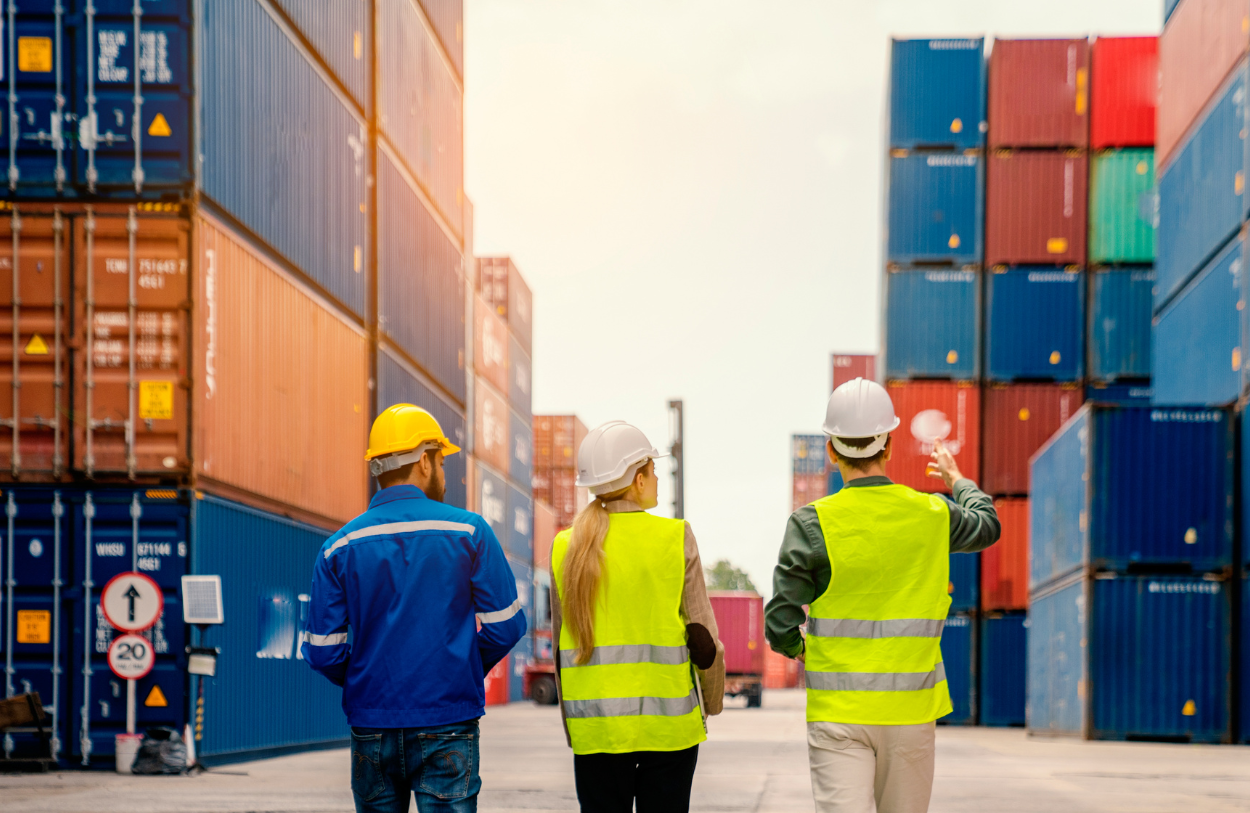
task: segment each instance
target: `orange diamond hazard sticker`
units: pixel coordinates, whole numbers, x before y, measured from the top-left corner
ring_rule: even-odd
[[[165,117],[158,112],[147,130],[147,134],[151,136],[168,137],[172,135],[172,131]]]
[[[159,685],[154,685],[144,702],[145,707],[159,707],[163,708],[168,706],[168,702]]]

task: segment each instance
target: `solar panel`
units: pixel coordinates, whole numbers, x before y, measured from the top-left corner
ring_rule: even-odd
[[[184,624],[224,624],[224,611],[220,576],[214,575],[205,576],[182,576],[182,589]]]

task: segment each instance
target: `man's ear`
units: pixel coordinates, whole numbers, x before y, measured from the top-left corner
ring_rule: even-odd
[[[890,461],[892,454],[893,434],[887,435],[887,440],[884,449],[884,454],[883,461]]]

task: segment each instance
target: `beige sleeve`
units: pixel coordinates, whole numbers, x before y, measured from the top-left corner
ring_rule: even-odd
[[[552,620],[552,653],[555,666],[555,677],[558,701],[567,745],[571,748],[571,737],[569,733],[565,708],[563,704],[560,664],[560,641],[562,617],[560,598],[558,594],[558,587],[554,571],[554,564],[550,569],[551,588],[550,593],[550,600]]]
[[[691,527],[688,521],[685,525],[685,578],[682,601],[682,611],[687,623],[696,623],[705,627],[716,642],[717,652],[716,659],[709,669],[699,671],[703,692],[705,710],[709,716],[721,713],[723,705],[725,674],[724,646],[720,640],[717,624],[708,595],[698,547]]]

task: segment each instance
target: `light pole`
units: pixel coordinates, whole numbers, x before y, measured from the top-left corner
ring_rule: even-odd
[[[670,448],[670,452],[673,462],[674,492],[674,519],[684,519],[684,473],[683,450],[683,401],[678,399],[668,401],[672,442]]]

